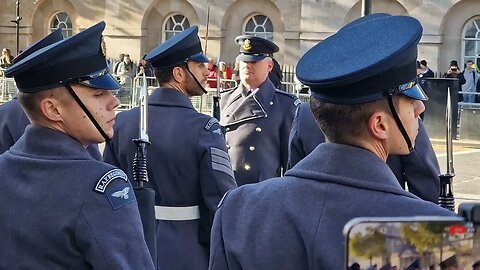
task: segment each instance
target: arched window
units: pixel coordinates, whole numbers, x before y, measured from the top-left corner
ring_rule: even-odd
[[[165,41],[186,29],[190,27],[190,24],[188,18],[180,14],[176,14],[169,17],[166,21],[163,28],[162,42],[164,42]]]
[[[68,14],[64,12],[61,12],[54,15],[51,21],[50,26],[51,31],[53,31],[61,27],[62,31],[63,38],[67,38],[73,35],[72,24],[71,20]]]
[[[245,34],[253,35],[256,36],[264,38],[268,40],[273,41],[273,25],[271,21],[267,16],[261,15],[255,15],[248,19],[244,29]]]
[[[463,43],[462,49],[463,48],[462,52],[463,56],[462,59],[463,61],[462,66],[467,62],[465,61],[472,60],[479,68],[480,62],[480,17],[476,17],[464,26],[463,37],[462,43]]]

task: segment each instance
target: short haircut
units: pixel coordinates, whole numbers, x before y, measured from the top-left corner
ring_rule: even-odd
[[[425,60],[421,60],[420,63],[421,65],[426,66],[427,66],[427,61]]]
[[[64,87],[58,87],[56,88],[42,91],[33,93],[18,93],[17,97],[21,105],[27,116],[31,122],[35,122],[36,120],[41,118],[42,113],[40,109],[40,102],[45,98],[50,97],[54,97],[60,100],[65,101],[68,94]]]
[[[389,112],[388,102],[385,98],[377,101],[362,104],[346,105],[328,103],[320,101],[311,96],[310,99],[310,104],[315,120],[329,141],[331,142],[343,144],[351,144],[353,138],[363,136],[367,132],[367,126],[368,120],[373,113],[379,111]]]
[[[472,60],[467,60],[466,63],[472,63],[473,65],[474,61]]]
[[[167,67],[154,67],[154,75],[156,78],[160,86],[169,82],[173,79],[173,70],[175,67],[179,67],[185,70],[185,65],[187,64],[182,62],[176,65],[171,66]]]

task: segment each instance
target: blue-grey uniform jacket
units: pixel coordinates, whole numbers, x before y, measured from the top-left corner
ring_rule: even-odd
[[[432,203],[420,199],[402,188],[386,163],[373,153],[361,148],[327,142],[319,145],[313,152],[286,173],[285,177],[272,179],[256,184],[244,186],[230,192],[226,195],[217,212],[212,230],[212,241],[210,270],[240,269],[244,270],[263,269],[301,270],[305,269],[330,270],[344,269],[344,249],[343,226],[354,217],[384,217],[424,215],[433,216],[447,216],[455,214]]]
[[[242,83],[236,89],[223,94],[221,98],[221,125],[225,127],[227,146],[236,180],[239,186],[250,183],[255,183],[270,178],[280,176],[281,172],[285,170],[288,158],[288,139],[295,112],[295,107],[298,103],[296,97],[276,89],[267,78],[260,86],[246,97],[241,96],[244,89]]]
[[[183,207],[200,206],[200,219],[173,221],[166,218],[158,218],[157,229],[158,268],[163,269],[206,269],[208,265],[208,257],[210,242],[210,232],[214,214],[223,195],[229,190],[236,187],[236,185],[226,149],[224,136],[216,119],[197,112],[188,97],[176,90],[168,88],[155,89],[148,99],[148,132],[151,143],[147,148],[147,160],[149,183],[156,193],[156,206]],[[106,147],[104,154],[105,161],[114,164],[126,171],[131,178],[133,160],[135,153],[135,146],[131,140],[139,137],[139,109],[135,108],[129,111],[120,113],[116,117],[115,135],[112,141],[114,153]]]
[[[154,269],[153,263],[145,242],[136,199],[131,185],[122,171],[108,164],[93,159],[81,143],[66,134],[46,128],[29,125],[20,139],[7,151],[0,156],[0,172],[2,179],[0,186],[0,236],[0,269]]]
[[[26,127],[30,122],[28,118],[22,108],[17,98],[15,98],[4,104],[0,106],[0,154],[6,151],[20,138],[24,131]],[[88,151],[92,157],[98,160],[103,160],[97,144],[92,144],[87,147]]]
[[[408,155],[390,155],[387,160],[388,164],[403,188],[406,182],[410,192],[425,200],[438,203],[440,183],[439,177],[440,171],[438,162],[422,121],[419,119],[419,132],[415,142],[414,152]],[[303,103],[298,107],[295,118],[294,118],[289,140],[289,163],[288,167],[291,168],[314,149],[319,144],[325,142],[325,137],[323,133],[316,123],[308,103]]]

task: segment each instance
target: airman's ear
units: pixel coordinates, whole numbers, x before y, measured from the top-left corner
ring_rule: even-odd
[[[59,122],[63,121],[63,119],[61,115],[59,107],[61,103],[59,100],[54,97],[50,96],[41,100],[40,105],[40,110],[45,117],[50,120],[55,122]]]
[[[380,111],[372,113],[368,119],[367,126],[368,131],[372,137],[373,137],[379,140],[386,140],[388,137],[388,129],[391,128],[390,125],[389,118],[387,113],[382,111]]]
[[[172,71],[172,75],[175,81],[179,82],[184,82],[185,80],[185,70],[182,68],[178,66],[175,66]]]
[[[269,72],[273,70],[274,64],[272,59],[268,57],[265,59],[269,59],[267,60],[268,62],[268,70]]]

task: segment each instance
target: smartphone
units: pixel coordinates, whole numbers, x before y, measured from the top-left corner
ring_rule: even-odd
[[[373,218],[355,218],[344,226],[345,246],[345,269],[370,269],[383,270],[424,269],[472,269],[472,265],[480,259],[480,235],[473,224],[465,221],[462,217],[436,217]]]

